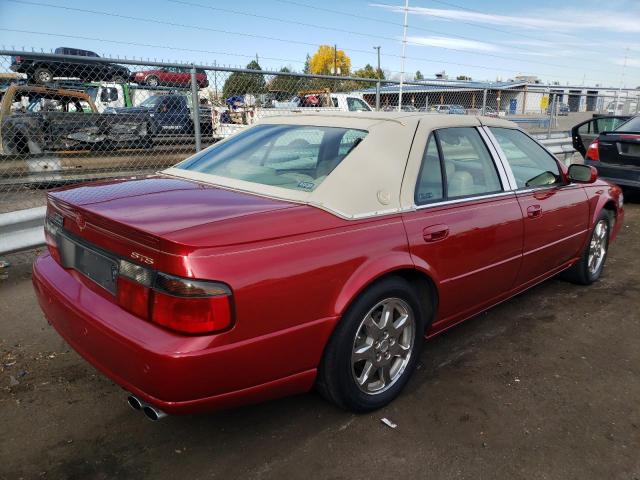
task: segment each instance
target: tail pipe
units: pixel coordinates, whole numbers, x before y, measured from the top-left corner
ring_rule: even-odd
[[[148,404],[134,395],[130,394],[127,397],[127,402],[131,408],[138,411],[142,410],[145,416],[152,421],[158,421],[163,418],[167,416],[167,414],[161,410],[153,406]]]

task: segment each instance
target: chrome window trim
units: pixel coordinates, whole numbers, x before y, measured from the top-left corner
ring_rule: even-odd
[[[503,186],[503,191],[511,191],[516,189],[516,182],[510,167],[506,159],[504,152],[500,149],[496,139],[486,126],[476,127],[488,148],[496,166]]]
[[[420,210],[424,209],[457,204],[462,203],[489,199],[502,197],[513,196],[515,192],[510,190],[496,193],[486,194],[474,196],[469,196],[448,200],[426,204],[418,206],[414,205],[412,210]]]
[[[493,134],[490,130],[488,126],[478,127],[482,130],[489,142],[492,146],[497,156],[499,162],[502,166],[508,179],[509,191],[518,191],[516,180],[510,165],[508,162],[506,155],[500,146],[497,140]]]

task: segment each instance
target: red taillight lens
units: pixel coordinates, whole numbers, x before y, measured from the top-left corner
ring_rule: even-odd
[[[148,319],[149,306],[150,290],[148,287],[124,277],[120,275],[117,281],[117,303],[126,310],[144,319]]]
[[[57,263],[61,263],[61,259],[56,238],[62,225],[62,216],[56,213],[52,213],[47,210],[44,223],[45,239],[46,244],[51,255]]]
[[[231,325],[232,317],[231,311],[230,290],[226,285],[217,282],[199,281],[158,273],[155,282],[151,319],[155,322],[177,331],[188,333],[204,333],[226,329]]]
[[[226,296],[200,297],[178,297],[154,290],[154,296],[152,310],[152,321],[171,329],[182,332],[191,334],[204,333],[226,329],[231,325],[231,313],[230,298]]]
[[[21,63],[23,59],[22,58],[21,56],[16,56],[14,57],[15,59],[15,63]]]
[[[155,272],[122,259],[119,268],[119,275],[117,289],[117,301],[120,306],[141,318],[150,320],[160,325],[183,333],[196,334],[208,333],[228,328],[232,323],[231,294],[230,288],[221,283],[188,279]]]
[[[599,140],[597,137],[589,146],[586,153],[586,158],[593,161],[598,161],[600,160],[599,155]]]

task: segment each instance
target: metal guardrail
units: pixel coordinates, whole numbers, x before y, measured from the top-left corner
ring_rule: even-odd
[[[0,214],[0,255],[32,249],[41,246],[45,244],[43,225],[46,212],[46,206]]]
[[[0,214],[0,255],[33,249],[45,245],[43,226],[46,206]],[[538,140],[563,162],[567,163],[575,152],[572,146],[571,137],[557,137]]]

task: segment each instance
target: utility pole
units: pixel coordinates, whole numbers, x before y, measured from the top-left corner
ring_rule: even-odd
[[[376,77],[378,78],[378,82],[376,82],[376,111],[380,111],[380,74],[381,70],[380,57],[380,52],[381,46],[374,46],[373,48],[378,51],[377,52],[377,64]]]
[[[403,35],[402,45],[401,68],[399,91],[398,111],[401,111],[402,105],[402,101],[403,87],[405,71],[405,56],[407,40],[406,35],[407,37],[408,16],[409,0],[405,0],[404,12]]]

